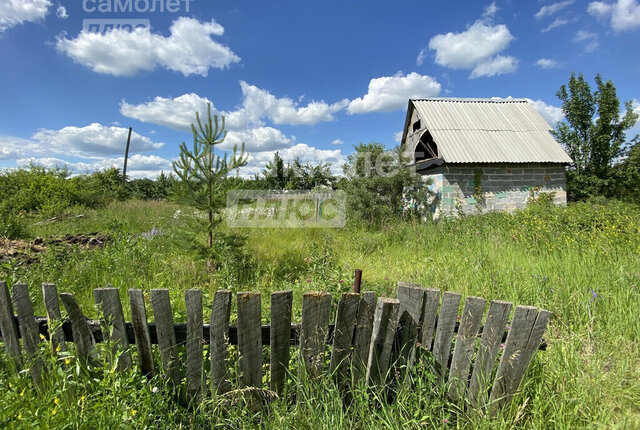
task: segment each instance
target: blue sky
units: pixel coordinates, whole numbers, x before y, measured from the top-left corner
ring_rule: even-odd
[[[592,83],[596,72],[615,83],[622,101],[632,100],[640,113],[640,4],[638,0],[488,1],[326,1],[322,2],[233,0],[0,0],[0,168],[36,162],[49,167],[67,165],[77,173],[121,165],[128,126],[134,127],[129,174],[133,177],[155,176],[161,171],[171,171],[171,161],[177,157],[179,142],[192,140],[189,128],[196,110],[203,110],[210,101],[215,111],[226,117],[228,133],[225,148],[244,141],[251,160],[241,173],[246,176],[260,171],[276,150],[288,160],[298,156],[309,162],[331,162],[337,170],[356,143],[376,141],[391,147],[397,145],[409,97],[527,97],[551,124],[563,118],[555,94],[573,71],[580,72]],[[129,20],[148,20],[150,27],[97,32],[82,29],[95,19],[117,24]],[[640,124],[631,133],[640,133]]]

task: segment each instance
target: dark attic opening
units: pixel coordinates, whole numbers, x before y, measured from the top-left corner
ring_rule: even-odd
[[[419,141],[416,146],[414,154],[414,158],[416,163],[421,161],[434,159],[438,157],[438,150],[437,146],[432,137],[429,131],[425,131],[422,135]]]

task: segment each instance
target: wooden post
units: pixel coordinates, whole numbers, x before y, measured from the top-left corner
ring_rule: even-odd
[[[228,347],[228,337],[232,295],[231,291],[215,291],[210,317],[210,355],[211,377],[211,389],[213,394],[223,394],[227,392],[231,389],[229,378]]]
[[[238,325],[238,349],[239,353],[238,376],[240,388],[254,387],[258,388],[262,388],[262,356],[261,352],[262,348],[261,329],[261,297],[260,293],[250,292],[238,292],[237,297]],[[256,411],[260,409],[260,404],[259,399],[250,393],[247,399],[247,405],[251,410]]]
[[[126,180],[127,168],[129,151],[132,132],[132,127],[130,127],[128,132],[128,136],[127,141],[125,153],[123,171],[123,185],[126,184]]]
[[[179,369],[180,365],[178,358],[177,344],[169,292],[169,289],[153,289],[151,292],[151,302],[155,323],[159,349],[161,354],[162,366],[164,373],[175,387],[180,383]]]
[[[421,332],[420,335],[422,347],[428,351],[432,350],[433,339],[437,316],[438,308],[440,301],[440,295],[441,293],[439,289],[425,288],[424,291],[424,304],[423,308]]]
[[[185,300],[187,315],[186,365],[187,391],[190,397],[196,405],[201,401],[204,382],[203,373],[203,320],[202,291],[197,289],[190,289],[185,291]]]
[[[402,282],[398,282],[397,296],[400,304],[398,312],[400,316],[399,321],[399,330],[397,340],[397,349],[399,361],[397,366],[405,367],[404,372],[408,371],[413,365],[415,357],[415,349],[418,338],[423,312],[424,299],[425,293],[421,285]]]
[[[131,314],[139,363],[142,373],[150,379],[154,374],[154,368],[153,357],[151,347],[150,335],[143,292],[139,289],[129,289],[129,298]]]
[[[270,360],[270,371],[271,375],[270,384],[271,389],[279,395],[283,395],[290,358],[290,344],[293,291],[272,292],[271,299],[271,313],[270,346],[271,351]]]
[[[391,355],[398,319],[399,302],[397,299],[383,298],[379,298],[377,304],[374,319],[366,376],[367,381],[372,385],[384,385],[389,367]]]
[[[355,269],[355,276],[354,283],[352,287],[353,292],[359,294],[361,290],[362,270],[360,269]]]

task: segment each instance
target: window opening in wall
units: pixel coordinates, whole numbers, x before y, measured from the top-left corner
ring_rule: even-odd
[[[416,146],[415,153],[415,162],[432,159],[438,158],[438,149],[430,133],[427,131],[421,136],[420,140]]]
[[[413,132],[414,132],[418,131],[421,127],[421,122],[422,121],[418,120],[414,122],[413,127]]]

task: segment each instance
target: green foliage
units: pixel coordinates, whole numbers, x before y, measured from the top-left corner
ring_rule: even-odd
[[[582,74],[571,73],[568,86],[562,85],[556,96],[562,101],[562,108],[566,119],[557,125],[554,135],[564,146],[573,162],[567,173],[567,186],[569,197],[573,199],[583,199],[593,195],[603,195],[614,184],[613,171],[614,161],[621,155],[626,143],[625,131],[632,127],[638,119],[638,115],[633,112],[631,101],[625,102],[625,115],[620,118],[620,104],[615,87],[611,81],[604,82],[599,74],[595,76],[596,88],[594,92]]]
[[[220,122],[215,114],[212,120],[211,105],[208,104],[207,121],[203,126],[198,112],[196,112],[196,124],[191,125],[193,136],[193,149],[189,150],[184,142],[180,146],[179,160],[172,163],[175,172],[188,192],[186,196],[190,205],[199,210],[206,212],[208,216],[206,227],[208,234],[208,248],[213,248],[213,233],[216,227],[221,221],[220,214],[226,204],[226,196],[222,184],[230,172],[247,164],[247,157],[244,152],[244,142],[238,154],[237,145],[234,145],[231,157],[227,159],[227,154],[221,157],[215,153],[215,147],[223,142],[226,136],[224,116]]]
[[[268,162],[262,173],[261,184],[265,189],[278,190],[311,190],[318,187],[333,187],[336,180],[335,176],[331,173],[330,164],[321,162],[315,166],[309,163],[303,164],[298,157],[291,163],[286,164],[277,151],[272,161]]]
[[[405,167],[403,160],[401,149],[397,148],[392,151],[387,151],[383,144],[378,143],[359,144],[354,147],[355,152],[347,157],[347,162],[343,168],[345,176],[338,185],[347,193],[347,216],[349,221],[361,221],[370,226],[379,223],[388,222],[403,215],[403,198],[420,202],[426,201],[427,185],[412,170]],[[420,212],[421,206],[415,205],[414,211]]]
[[[635,143],[629,150],[626,158],[614,167],[614,175],[616,179],[616,185],[613,191],[613,195],[632,202],[640,203],[640,138],[636,138]]]

